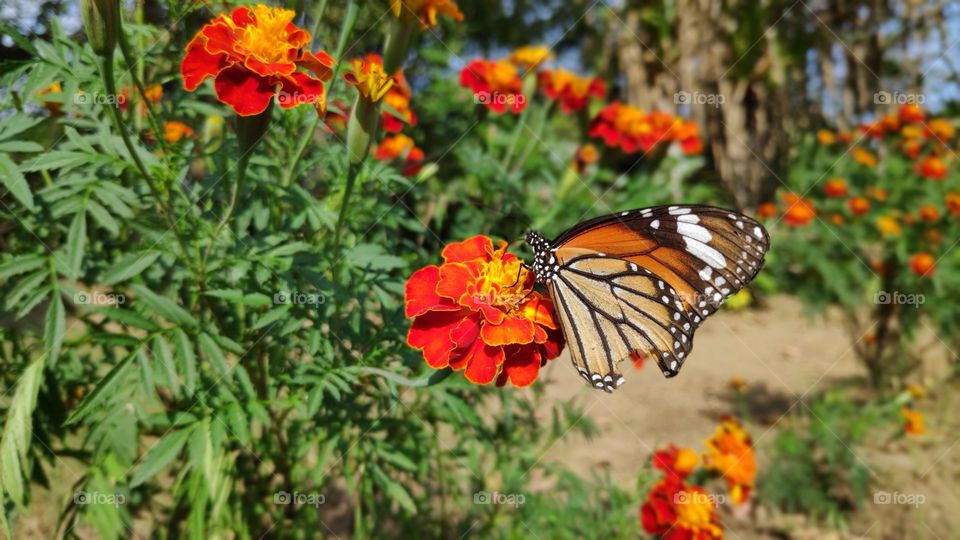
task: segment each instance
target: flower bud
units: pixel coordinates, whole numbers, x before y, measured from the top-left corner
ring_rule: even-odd
[[[359,163],[368,155],[372,139],[378,127],[379,117],[379,104],[358,96],[352,109],[348,123],[346,141],[351,163]]]
[[[91,46],[97,54],[104,55],[112,53],[117,43],[120,19],[119,0],[81,0],[81,9],[86,35]]]

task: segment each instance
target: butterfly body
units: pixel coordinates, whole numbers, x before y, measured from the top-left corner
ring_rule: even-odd
[[[665,376],[675,376],[692,349],[694,331],[727,298],[743,287],[760,271],[770,238],[760,224],[748,217],[721,208],[693,205],[670,205],[622,212],[589,220],[571,228],[552,241],[533,231],[525,239],[535,253],[532,268],[536,281],[545,284],[558,313],[575,368],[592,386],[610,392],[625,382],[616,365],[621,361],[638,354],[655,359]]]

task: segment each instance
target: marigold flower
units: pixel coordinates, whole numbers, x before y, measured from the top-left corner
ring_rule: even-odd
[[[186,90],[194,92],[207,77],[214,77],[214,88],[218,99],[232,108],[241,116],[257,115],[265,111],[273,97],[279,93],[279,104],[286,109],[305,103],[313,104],[320,110],[325,109],[326,102],[324,85],[332,76],[333,59],[322,50],[314,56],[307,47],[311,39],[309,33],[292,23],[295,13],[289,10],[258,4],[253,7],[238,7],[229,16],[221,15],[202,28],[190,41],[181,64],[181,72]],[[298,66],[313,73],[297,71]]]
[[[931,205],[923,205],[919,210],[919,214],[920,218],[924,221],[933,222],[938,221],[940,216],[939,211],[935,206]]]
[[[525,73],[535,70],[542,64],[553,58],[553,54],[548,47],[541,45],[530,45],[516,48],[508,57],[509,61],[524,69]]]
[[[865,190],[865,194],[869,197],[879,202],[885,202],[888,198],[888,192],[884,188],[874,187],[870,187]]]
[[[733,391],[737,393],[743,393],[747,387],[747,383],[741,378],[737,377],[732,377],[728,383],[728,388]]]
[[[408,345],[422,351],[426,363],[435,369],[448,368],[463,370],[466,379],[478,384],[486,384],[496,379],[498,386],[508,382],[518,387],[528,386],[537,378],[541,366],[559,355],[563,347],[563,339],[554,316],[554,309],[550,300],[532,290],[534,277],[516,256],[507,252],[505,241],[495,249],[490,238],[478,235],[463,241],[447,245],[442,253],[445,262],[439,266],[431,265],[416,271],[405,286],[405,315],[414,320],[407,336]]]
[[[701,487],[692,485],[668,476],[661,480],[651,488],[641,508],[640,516],[643,527],[648,533],[656,535],[662,540],[705,540],[722,539],[723,530],[715,511],[716,506],[713,497]]]
[[[873,168],[877,166],[878,162],[877,156],[865,148],[857,147],[851,151],[852,158],[858,163],[869,168]]]
[[[903,146],[904,155],[911,159],[915,159],[921,153],[922,149],[922,144],[918,141],[913,139],[904,141]]]
[[[381,113],[383,131],[390,133],[399,133],[405,125],[412,126],[417,125],[417,118],[410,106],[412,91],[401,70],[397,70],[393,75],[393,82],[383,98],[384,107]],[[378,53],[368,53],[361,61],[369,62],[384,67],[383,59]]]
[[[464,17],[456,3],[450,0],[390,0],[390,7],[393,15],[399,19],[420,21],[421,29],[437,25],[438,15],[448,16],[459,23]]]
[[[909,383],[906,385],[906,389],[913,399],[922,399],[926,394],[926,390],[921,386],[915,383]]]
[[[43,97],[51,94],[55,94],[59,95],[62,91],[62,85],[58,80],[48,86],[36,92],[37,97],[41,98],[41,102],[46,109],[50,112],[52,116],[58,116],[61,114],[62,102],[54,101],[47,99],[43,99]]]
[[[574,158],[574,167],[578,172],[582,172],[589,166],[599,161],[600,155],[598,149],[592,144],[588,143],[578,148]]]
[[[841,178],[833,178],[826,183],[824,189],[826,196],[837,198],[844,197],[847,193],[847,182]]]
[[[950,213],[955,216],[960,215],[960,192],[950,192],[945,195],[944,201],[947,208]]]
[[[941,244],[943,240],[943,235],[938,229],[932,229],[925,232],[924,239],[928,245],[933,246],[937,246]]]
[[[816,211],[812,204],[809,200],[791,193],[784,196],[784,201],[789,205],[784,213],[783,219],[790,227],[803,227],[813,220],[816,216]]]
[[[841,226],[846,223],[845,219],[843,215],[839,213],[833,213],[828,216],[829,221],[837,226]]]
[[[909,266],[914,274],[920,277],[931,277],[935,273],[936,259],[930,253],[924,252],[913,254],[909,261]]]
[[[367,57],[353,60],[352,65],[353,71],[345,73],[343,77],[346,82],[356,88],[362,98],[366,101],[372,103],[380,102],[396,84],[395,78],[385,72],[379,55],[368,55]]]
[[[377,147],[374,153],[374,158],[381,161],[389,161],[397,159],[402,159],[404,163],[403,175],[407,176],[411,176],[419,172],[422,163],[424,159],[424,154],[423,150],[415,146],[414,142],[409,136],[402,134],[398,134],[384,138]]]
[[[498,114],[508,111],[514,114],[522,112],[526,105],[526,97],[523,93],[523,83],[516,65],[506,60],[494,61],[479,59],[469,62],[460,74],[460,85],[473,91],[475,101]]]
[[[887,237],[896,237],[900,236],[902,229],[901,225],[894,217],[888,216],[882,216],[877,218],[876,222],[877,228],[881,235]]]
[[[901,409],[901,415],[905,421],[904,432],[910,435],[918,435],[926,433],[924,418],[924,414],[920,411],[918,411],[907,406],[903,406]]]
[[[144,88],[144,95],[149,102],[153,105],[158,105],[163,97],[163,89],[160,84],[154,83]],[[118,92],[117,101],[117,105],[122,111],[126,112],[129,108],[131,97],[131,88],[128,86],[123,88]],[[141,103],[141,110],[146,109],[146,103]]]
[[[668,447],[655,451],[651,458],[651,462],[654,467],[663,471],[665,475],[674,477],[678,480],[686,479],[698,465],[699,459],[696,453],[692,449],[686,448],[682,449],[671,443]]]
[[[766,219],[775,216],[777,213],[777,208],[776,203],[772,202],[766,202],[760,204],[757,209],[756,214],[758,219]]]
[[[739,422],[731,417],[722,421],[711,438],[705,441],[708,450],[703,459],[705,467],[709,470],[719,473],[727,483],[733,504],[740,504],[747,500],[753,487],[757,471],[754,453],[750,436]]]
[[[850,144],[853,140],[853,134],[848,131],[838,131],[836,135],[838,142],[845,144]]]
[[[917,173],[923,177],[934,180],[939,180],[945,177],[947,172],[946,166],[942,159],[935,156],[928,156],[921,161],[917,166]]]
[[[925,121],[925,111],[921,105],[914,103],[902,105],[899,109],[899,119],[905,123],[919,123]]]
[[[848,206],[851,212],[855,215],[860,216],[864,215],[870,211],[871,205],[870,201],[864,197],[859,196],[848,198]]]
[[[836,137],[834,133],[829,130],[823,129],[818,130],[816,135],[818,142],[822,145],[833,145],[836,141]]]
[[[164,124],[164,139],[169,143],[173,144],[178,142],[185,137],[192,137],[194,133],[193,129],[185,123],[177,121],[169,121]]]
[[[688,121],[678,121],[674,129],[674,137],[680,144],[681,150],[687,155],[697,155],[703,152],[703,143],[699,133],[699,128],[695,121],[690,120]]]
[[[586,108],[591,97],[603,100],[606,96],[606,88],[604,83],[601,79],[594,77],[582,77],[566,70],[560,69],[542,71],[539,75],[539,84],[547,98],[559,102],[561,110],[566,113],[573,113]]]
[[[950,141],[955,135],[955,128],[947,119],[931,119],[927,125],[927,131],[925,134],[928,138],[931,137],[943,142]]]
[[[587,136],[594,138],[601,138],[608,147],[619,148],[628,155],[641,150],[648,152],[661,143],[669,143],[675,139],[676,120],[672,115],[656,111],[648,113],[641,109],[615,101],[604,107],[592,121]]]

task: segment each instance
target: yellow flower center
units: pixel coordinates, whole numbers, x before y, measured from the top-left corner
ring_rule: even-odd
[[[500,60],[495,63],[488,76],[488,82],[493,90],[511,90],[515,88],[518,75],[518,71],[516,65],[508,61]]]
[[[238,30],[237,45],[243,52],[267,64],[288,62],[291,45],[288,40],[287,26],[291,23],[295,16],[295,11],[259,4],[251,8],[251,13],[256,22]],[[234,27],[232,20],[228,18],[229,24]]]
[[[366,62],[362,60],[354,60],[354,76],[356,81],[355,86],[363,97],[372,102],[377,102],[381,100],[393,86],[395,82],[394,78],[384,72],[382,65],[371,62]]]
[[[506,248],[495,250],[492,260],[483,264],[477,284],[478,288],[477,295],[492,305],[509,312],[516,308],[529,291],[525,286],[527,279],[527,271],[523,266],[521,261],[517,259],[507,262],[502,261]]]
[[[717,525],[713,523],[712,519],[714,508],[707,493],[696,491],[697,492],[687,493],[684,502],[676,505],[677,519],[677,525],[681,527],[696,531],[704,530],[709,531],[714,535],[719,535],[721,531]]]

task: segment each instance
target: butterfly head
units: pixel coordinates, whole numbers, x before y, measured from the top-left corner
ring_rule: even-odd
[[[525,240],[528,245],[530,245],[534,253],[534,261],[532,267],[537,282],[541,283],[545,283],[553,277],[556,261],[552,251],[550,241],[535,231],[527,232]]]

